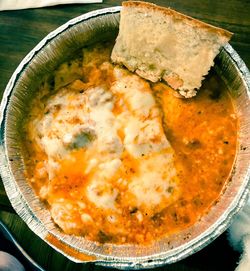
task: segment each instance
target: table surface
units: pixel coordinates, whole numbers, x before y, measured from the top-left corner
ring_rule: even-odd
[[[0,12],[0,97],[1,97],[7,83],[19,63],[30,50],[43,38],[50,32],[69,20],[86,12],[101,8],[120,5],[122,1],[104,0],[103,3],[97,4],[73,5],[64,5],[53,7],[14,11],[6,11]],[[248,67],[250,67],[250,2],[246,0],[191,0],[187,1],[179,0],[166,1],[162,0],[150,1],[163,6],[168,6],[179,11],[211,24],[222,27],[234,33],[234,35],[230,43],[236,50],[245,62]],[[1,180],[0,182],[0,218],[8,227],[18,241],[31,257],[41,265],[46,270],[62,270],[66,271],[71,270],[105,270],[105,268],[100,267],[90,264],[85,265],[73,263],[52,249],[43,241],[30,231],[24,222],[17,216],[12,208],[6,195]],[[234,270],[239,259],[239,254],[233,251],[228,244],[225,232],[212,243],[201,251],[177,263],[154,270],[185,271],[215,271]],[[4,247],[3,237],[0,237],[0,249],[8,250],[7,245]]]

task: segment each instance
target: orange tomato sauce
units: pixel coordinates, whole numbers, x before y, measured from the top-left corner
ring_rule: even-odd
[[[165,134],[175,152],[174,159],[179,181],[180,194],[173,203],[160,209],[155,208],[151,213],[143,213],[143,220],[138,219],[138,208],[134,206],[127,206],[122,196],[124,187],[122,183],[115,183],[116,188],[120,191],[115,200],[122,210],[116,223],[111,223],[109,217],[113,215],[107,210],[98,209],[95,205],[84,198],[84,186],[88,181],[88,177],[82,175],[82,171],[88,164],[88,159],[81,148],[72,152],[74,159],[61,161],[59,172],[50,181],[46,169],[47,158],[45,153],[34,141],[30,133],[32,129],[32,117],[44,114],[43,109],[44,100],[49,100],[51,88],[48,82],[44,84],[39,97],[33,101],[33,110],[24,127],[26,135],[25,150],[26,175],[33,188],[45,203],[48,209],[55,198],[66,198],[72,201],[83,200],[88,203],[85,209],[94,222],[83,225],[81,221],[81,213],[75,204],[68,209],[70,220],[76,224],[75,230],[66,232],[70,234],[82,235],[87,239],[103,243],[109,242],[119,244],[128,243],[147,244],[166,235],[179,232],[192,225],[208,212],[219,198],[228,181],[236,153],[237,137],[237,119],[228,90],[215,73],[211,72],[204,82],[196,97],[189,99],[181,99],[176,96],[176,92],[163,83],[149,84],[162,114],[162,120]],[[76,80],[71,86],[71,91],[83,91],[91,86],[105,85],[109,87],[113,81],[112,69],[103,71],[98,68],[102,63],[109,60],[111,46],[104,48],[99,46],[97,50],[91,56],[95,56],[96,61],[90,61],[88,54],[83,60],[82,75],[73,75],[74,79],[81,79],[80,83]],[[124,170],[124,174],[136,174],[137,167],[135,162],[125,153],[123,159],[131,162],[131,166]],[[50,183],[50,190],[46,197],[42,198],[40,188]],[[120,108],[115,105],[114,111],[119,112]],[[54,94],[56,90],[56,86],[51,86]],[[56,108],[53,114],[57,114],[60,108]],[[123,139],[122,130],[119,135]],[[75,119],[76,125],[79,120]]]
[[[237,119],[234,110],[229,92],[224,84],[215,73],[211,72],[204,81],[203,84],[196,97],[189,99],[180,99],[174,97],[174,91],[164,84],[160,83],[153,85],[152,89],[156,94],[157,99],[163,110],[163,119],[165,131],[167,137],[175,151],[175,159],[183,193],[182,197],[172,206],[165,210],[169,228],[181,227],[185,224],[192,225],[214,205],[219,198],[229,179],[230,174],[235,157],[237,141]]]

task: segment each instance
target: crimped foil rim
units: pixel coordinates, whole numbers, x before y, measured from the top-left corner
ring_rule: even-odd
[[[29,205],[25,200],[15,182],[13,181],[14,177],[11,171],[5,144],[4,140],[5,118],[9,99],[17,81],[26,66],[31,62],[33,58],[47,43],[66,30],[75,25],[93,18],[99,16],[112,13],[119,13],[122,7],[114,7],[94,11],[84,14],[69,21],[52,32],[47,35],[21,62],[13,74],[5,90],[1,104],[0,109],[1,137],[0,135],[0,161],[1,163],[0,170],[7,194],[12,204],[14,198],[19,198],[19,206],[13,205],[14,209],[19,210],[21,204],[27,213],[19,214],[34,232],[43,239],[47,232],[45,227],[32,211]],[[238,193],[224,214],[209,228],[202,234],[202,239],[200,235],[187,243],[174,249],[172,253],[168,251],[148,256],[138,257],[122,257],[122,258],[111,256],[97,255],[93,252],[85,251],[90,255],[97,256],[96,264],[104,266],[114,267],[124,269],[133,269],[150,268],[175,262],[188,256],[201,249],[221,234],[228,227],[232,217],[242,208],[247,198],[250,189],[249,185],[250,167],[244,179],[246,189],[240,193]],[[235,64],[244,82],[248,97],[250,97],[250,74],[245,64],[239,56],[231,46],[228,44],[224,46],[224,52],[228,54]],[[61,253],[74,261],[78,260],[68,255],[46,240],[44,241]],[[39,233],[36,229],[40,229]]]

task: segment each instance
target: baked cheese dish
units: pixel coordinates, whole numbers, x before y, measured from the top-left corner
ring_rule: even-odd
[[[217,147],[213,150],[212,146],[217,144],[216,139],[206,148],[204,139],[204,147],[201,152],[202,142],[190,138],[189,134],[192,129],[195,136],[195,129],[191,127],[175,138],[175,133],[179,133],[178,121],[173,121],[186,110],[185,106],[192,105],[193,111],[196,106],[207,106],[202,104],[207,97],[201,99],[200,105],[178,99],[172,94],[171,89],[160,83],[154,85],[121,67],[115,66],[110,62],[111,44],[97,45],[83,49],[83,54],[61,65],[52,77],[45,80],[38,95],[32,103],[30,115],[27,119],[24,127],[26,135],[26,175],[39,198],[45,202],[56,225],[67,234],[81,235],[90,240],[102,243],[109,242],[121,244],[126,243],[144,244],[171,233],[179,231],[191,225],[204,214],[218,197],[226,181],[231,168],[235,150],[236,132],[236,119],[221,115],[222,125],[232,127],[224,132],[226,139],[231,141],[230,150],[224,158],[229,161],[219,170],[219,162],[216,172],[206,180],[203,172],[195,173],[192,167],[197,166],[204,170],[210,165],[199,166],[197,155],[205,155],[218,156]],[[233,109],[229,99],[226,95],[218,105],[218,109],[223,104],[232,113]],[[164,105],[164,100],[169,104],[168,110],[173,109],[169,117]],[[210,182],[209,190],[204,190],[204,182]],[[193,148],[196,156],[186,152]],[[200,133],[201,137],[210,133],[206,131]],[[213,116],[222,114],[214,110]],[[211,131],[215,134],[215,126],[211,126]],[[217,178],[221,178],[220,184],[216,183]],[[198,176],[203,186],[199,185]],[[226,148],[220,144],[222,151]],[[182,157],[186,153],[186,160]],[[224,179],[219,175],[224,174]]]

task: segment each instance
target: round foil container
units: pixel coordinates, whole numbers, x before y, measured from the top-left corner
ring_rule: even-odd
[[[156,241],[152,244],[147,246],[131,245],[100,244],[86,240],[84,238],[65,234],[56,227],[51,218],[49,212],[38,198],[26,180],[24,174],[24,165],[21,140],[22,121],[28,113],[28,105],[39,90],[39,83],[44,76],[50,73],[61,63],[71,56],[81,47],[100,41],[114,40],[118,32],[120,7],[114,7],[99,10],[88,13],[71,20],[48,35],[23,59],[11,78],[5,90],[1,104],[0,119],[1,126],[0,143],[0,169],[3,182],[8,196],[13,207],[17,213],[27,224],[33,232],[55,249],[73,261],[78,262],[93,262],[99,265],[124,269],[138,269],[155,267],[176,262],[192,254],[206,246],[227,229],[232,218],[243,206],[246,201],[249,192],[250,184],[249,178],[250,144],[249,138],[250,128],[249,118],[250,114],[249,99],[250,91],[250,76],[246,66],[231,46],[227,44],[216,58],[214,69],[228,87],[232,97],[239,120],[238,141],[238,147],[237,154],[230,179],[217,203],[193,226],[181,232]]]

